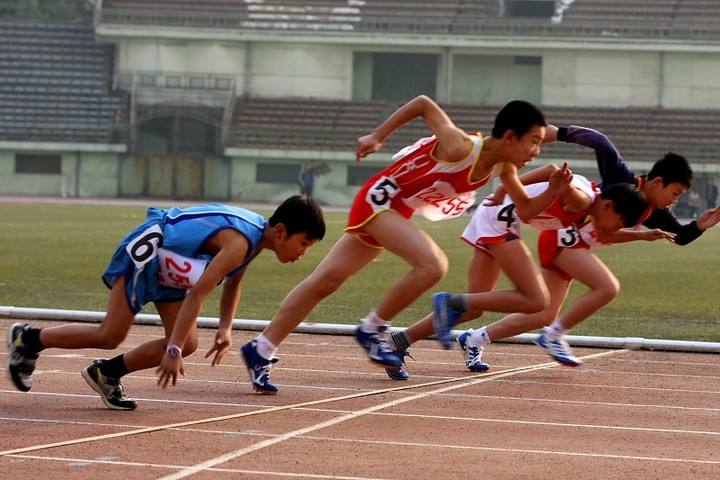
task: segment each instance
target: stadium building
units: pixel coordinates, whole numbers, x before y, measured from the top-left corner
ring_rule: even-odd
[[[0,28],[0,193],[79,197],[147,197],[276,202],[297,191],[299,168],[309,161],[319,175],[314,193],[321,203],[347,206],[358,186],[389,159],[397,149],[428,133],[419,120],[389,139],[383,150],[359,164],[354,159],[355,138],[367,133],[402,102],[422,93],[438,99],[463,129],[489,132],[496,111],[507,101],[520,98],[540,105],[550,123],[586,125],[608,133],[634,169],[642,171],[669,150],[686,155],[696,172],[695,190],[704,196],[708,179],[720,177],[716,138],[720,127],[720,13],[714,0],[310,0],[96,0],[92,18],[69,22],[19,20],[5,10]],[[569,161],[573,170],[597,178],[593,152],[571,144],[546,145],[537,163]]]

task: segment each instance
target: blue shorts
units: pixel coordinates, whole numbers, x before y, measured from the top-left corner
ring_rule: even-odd
[[[159,261],[157,255],[157,248],[162,247],[162,231],[164,212],[158,209],[150,208],[148,212],[147,221],[125,236],[117,248],[108,266],[102,276],[103,283],[110,289],[119,277],[125,277],[125,294],[128,305],[133,314],[138,314],[144,305],[151,302],[170,302],[181,301],[185,298],[186,290],[167,287],[158,284]]]

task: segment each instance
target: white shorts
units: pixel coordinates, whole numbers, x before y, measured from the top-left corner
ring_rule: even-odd
[[[470,221],[461,236],[463,240],[489,254],[489,246],[521,238],[520,219],[516,216],[514,204],[513,205],[507,196],[503,205],[491,206],[480,205],[475,211]]]

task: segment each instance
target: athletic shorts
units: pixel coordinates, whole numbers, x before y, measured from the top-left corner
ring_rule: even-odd
[[[516,240],[521,238],[520,221],[514,213],[514,209],[508,207],[503,205],[493,206],[486,206],[480,205],[475,211],[470,221],[461,236],[463,240],[491,256],[489,246]]]
[[[541,267],[548,270],[558,273],[563,279],[570,281],[573,277],[568,274],[554,264],[555,260],[564,249],[590,249],[590,247],[580,236],[577,229],[572,226],[559,230],[547,230],[540,232],[538,239],[538,251]]]
[[[146,221],[127,235],[118,246],[110,262],[102,276],[103,283],[110,289],[119,277],[125,277],[125,294],[128,305],[133,314],[138,314],[144,305],[151,302],[169,302],[180,301],[185,298],[186,290],[162,286],[158,284],[159,272],[159,261],[156,255],[143,260],[142,255],[146,250],[143,246],[155,241],[156,246],[162,246],[162,229],[163,215],[162,211],[150,208]],[[129,252],[136,252],[135,261]],[[134,244],[139,248],[133,249]]]

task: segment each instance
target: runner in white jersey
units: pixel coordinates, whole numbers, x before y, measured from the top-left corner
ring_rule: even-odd
[[[570,183],[557,198],[542,211],[530,218],[519,215],[512,199],[507,196],[499,205],[482,205],[477,208],[461,238],[475,248],[467,274],[469,295],[455,296],[442,292],[433,297],[435,311],[406,329],[391,336],[391,344],[402,358],[411,344],[435,333],[446,349],[453,345],[448,333],[456,322],[469,320],[478,316],[484,311],[521,312],[534,313],[547,307],[550,296],[538,299],[524,291],[523,280],[532,275],[542,283],[540,272],[534,262],[523,263],[518,261],[524,251],[530,253],[521,238],[520,223],[527,223],[537,229],[558,228],[572,224],[587,215],[599,192],[588,180],[574,174]],[[544,194],[555,187],[556,175],[564,176],[568,172],[567,165],[559,169],[552,164],[538,170],[548,182],[527,185],[526,190],[533,198]],[[493,291],[501,270],[514,283],[514,290]],[[395,380],[404,380],[409,378],[404,364],[399,367],[386,369],[389,377]],[[460,317],[459,308],[472,311]]]

